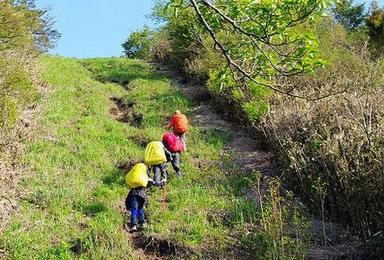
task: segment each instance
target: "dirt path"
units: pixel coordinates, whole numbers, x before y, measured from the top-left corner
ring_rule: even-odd
[[[215,129],[231,134],[231,140],[224,149],[234,155],[235,161],[237,166],[247,172],[252,172],[259,171],[265,180],[272,176],[279,174],[280,169],[273,162],[273,154],[262,149],[261,144],[244,131],[238,126],[224,119],[213,107],[210,101],[207,97],[209,95],[203,87],[193,85],[187,82],[176,72],[166,67],[154,65],[156,70],[172,79],[174,84],[183,94],[186,97],[197,102],[193,112],[192,123],[199,126],[204,130]],[[358,250],[361,246],[360,242],[340,226],[333,223],[324,223],[321,220],[313,219],[310,226],[311,240],[312,245],[309,250],[308,259],[338,259],[344,257],[352,257],[356,256],[361,259]],[[170,251],[177,250],[174,245],[166,244],[170,241],[164,241],[160,238],[152,237],[147,237],[143,239],[141,233],[135,234],[131,234],[127,232],[127,239],[132,242],[133,246],[134,254],[138,259],[174,259],[178,256]],[[126,123],[132,121],[132,118],[126,118],[127,113],[120,107],[118,99],[113,97],[110,99],[116,103],[109,111],[112,117],[121,122]],[[258,192],[249,192],[250,199],[258,201]],[[125,167],[129,169],[132,163]]]
[[[256,140],[252,138],[239,127],[228,121],[218,114],[212,106],[210,100],[205,97],[207,95],[207,91],[202,87],[193,85],[187,82],[178,74],[172,70],[165,67],[158,67],[157,70],[162,73],[172,78],[176,87],[180,89],[183,94],[188,98],[192,100],[198,101],[198,105],[193,112],[194,116],[192,119],[193,124],[198,125],[204,129],[217,129],[231,134],[231,142],[224,148],[228,151],[230,151],[235,154],[237,165],[246,170],[247,171],[261,171],[265,175],[272,175],[277,173],[278,167],[272,163],[272,154],[262,149],[260,144]]]
[[[163,66],[154,65],[157,71],[172,78],[175,86],[189,99],[197,101],[198,105],[193,112],[194,116],[192,119],[192,123],[201,127],[218,129],[231,134],[232,138],[231,142],[224,148],[234,154],[236,165],[248,172],[252,172],[259,171],[264,179],[279,173],[279,169],[277,165],[273,163],[273,154],[262,149],[260,143],[256,140],[252,138],[239,127],[224,119],[213,107],[207,97],[207,92],[203,87],[194,85],[188,82],[179,74],[173,70]],[[310,226],[311,240],[312,244],[309,250],[308,259],[339,259],[345,257],[351,257],[363,259],[364,253],[358,251],[362,244],[347,231],[337,224],[322,221],[317,219],[313,219]],[[250,195],[255,199],[258,200],[256,191]],[[327,236],[324,240],[324,232]]]

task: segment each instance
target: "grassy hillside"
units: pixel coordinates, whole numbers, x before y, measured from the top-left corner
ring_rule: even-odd
[[[82,60],[54,57],[43,57],[43,79],[52,86],[53,91],[46,102],[38,140],[30,145],[24,160],[33,170],[34,174],[24,178],[22,186],[30,192],[21,202],[21,209],[0,239],[8,258],[25,258],[48,259],[90,258],[94,259],[135,257],[134,239],[122,228],[125,221],[123,203],[128,191],[124,182],[126,172],[115,166],[125,162],[142,158],[146,141],[161,139],[169,116],[178,108],[192,117],[195,105],[182,96],[171,84],[169,79],[153,72],[144,63],[123,59],[100,59]],[[150,191],[149,217],[150,225],[143,235],[148,241],[167,241],[182,252],[202,257],[207,255],[224,256],[241,253],[268,254],[271,244],[263,242],[281,239],[256,229],[261,217],[253,203],[246,198],[247,187],[256,180],[256,174],[246,175],[232,163],[231,155],[224,151],[224,145],[231,140],[230,134],[217,129],[194,125],[188,136],[188,152],[182,159],[183,179],[177,179],[170,168],[171,177],[167,190],[167,210],[162,208],[162,192],[156,188]],[[116,105],[109,99],[113,96],[133,105],[130,111],[124,111],[128,115],[142,115],[142,119],[125,123],[117,121],[110,114],[110,109]],[[295,253],[288,238],[285,243],[290,255]],[[295,248],[301,250],[300,244],[295,244]]]
[[[42,258],[56,257],[67,258],[73,256],[79,247],[83,256],[100,256],[123,257],[130,251],[121,228],[122,217],[118,209],[120,202],[126,191],[123,186],[110,187],[103,182],[106,177],[116,174],[114,163],[128,156],[139,154],[140,150],[126,137],[129,130],[108,116],[109,101],[108,96],[114,94],[123,94],[123,90],[118,86],[110,84],[101,84],[91,79],[91,75],[75,60],[45,57],[43,61],[43,75],[46,82],[53,85],[53,92],[45,105],[45,111],[41,120],[40,139],[29,145],[29,151],[25,158],[25,163],[31,166],[35,174],[24,178],[23,186],[31,192],[22,201],[21,210],[4,234],[2,240],[10,258]]]

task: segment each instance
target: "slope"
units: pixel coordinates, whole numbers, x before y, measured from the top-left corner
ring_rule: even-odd
[[[29,258],[34,259],[107,258],[116,259],[127,258],[224,257],[228,258],[283,257],[297,257],[304,256],[305,222],[298,206],[283,200],[273,191],[279,187],[277,181],[274,189],[265,191],[273,196],[264,198],[262,208],[250,198],[251,187],[257,186],[261,176],[257,171],[246,169],[244,163],[236,164],[236,159],[242,156],[241,151],[233,152],[233,142],[250,142],[223,120],[202,116],[210,108],[191,102],[174,87],[170,79],[154,71],[145,63],[119,58],[82,60],[56,57],[44,57],[42,61],[45,81],[53,86],[53,92],[44,105],[45,109],[40,121],[40,128],[37,140],[29,145],[24,160],[34,173],[24,177],[22,185],[29,193],[20,200],[21,207],[0,239],[7,258]],[[148,210],[150,223],[149,227],[143,234],[129,235],[123,228],[126,217],[123,204],[127,191],[124,182],[126,171],[135,162],[142,158],[145,144],[149,141],[161,139],[168,118],[178,108],[193,118],[193,126],[188,135],[188,151],[182,158],[183,179],[176,179],[171,169],[171,177],[167,189],[167,209],[162,208],[162,191],[155,189],[150,190],[150,202]],[[290,223],[289,229],[293,235],[284,235],[285,222]],[[266,162],[267,154],[261,154],[260,166]],[[249,149],[258,145],[252,142],[247,144]]]

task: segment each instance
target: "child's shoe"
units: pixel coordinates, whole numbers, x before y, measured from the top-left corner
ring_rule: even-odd
[[[144,223],[139,224],[139,229],[144,229],[148,226],[147,225],[144,221]]]
[[[164,188],[166,184],[167,180],[165,177],[162,181],[161,179],[160,186],[159,184],[160,188]]]
[[[131,226],[130,230],[131,234],[132,232],[136,232],[137,231],[137,227],[138,226],[134,225],[132,226]]]

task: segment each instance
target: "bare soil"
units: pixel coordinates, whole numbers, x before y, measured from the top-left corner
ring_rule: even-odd
[[[115,105],[115,106],[111,107],[109,111],[109,112],[114,119],[120,122],[125,123],[138,127],[140,127],[143,119],[143,115],[134,111],[134,107],[135,103],[129,102],[125,100],[122,98],[114,97],[110,97],[110,100],[114,101]]]

